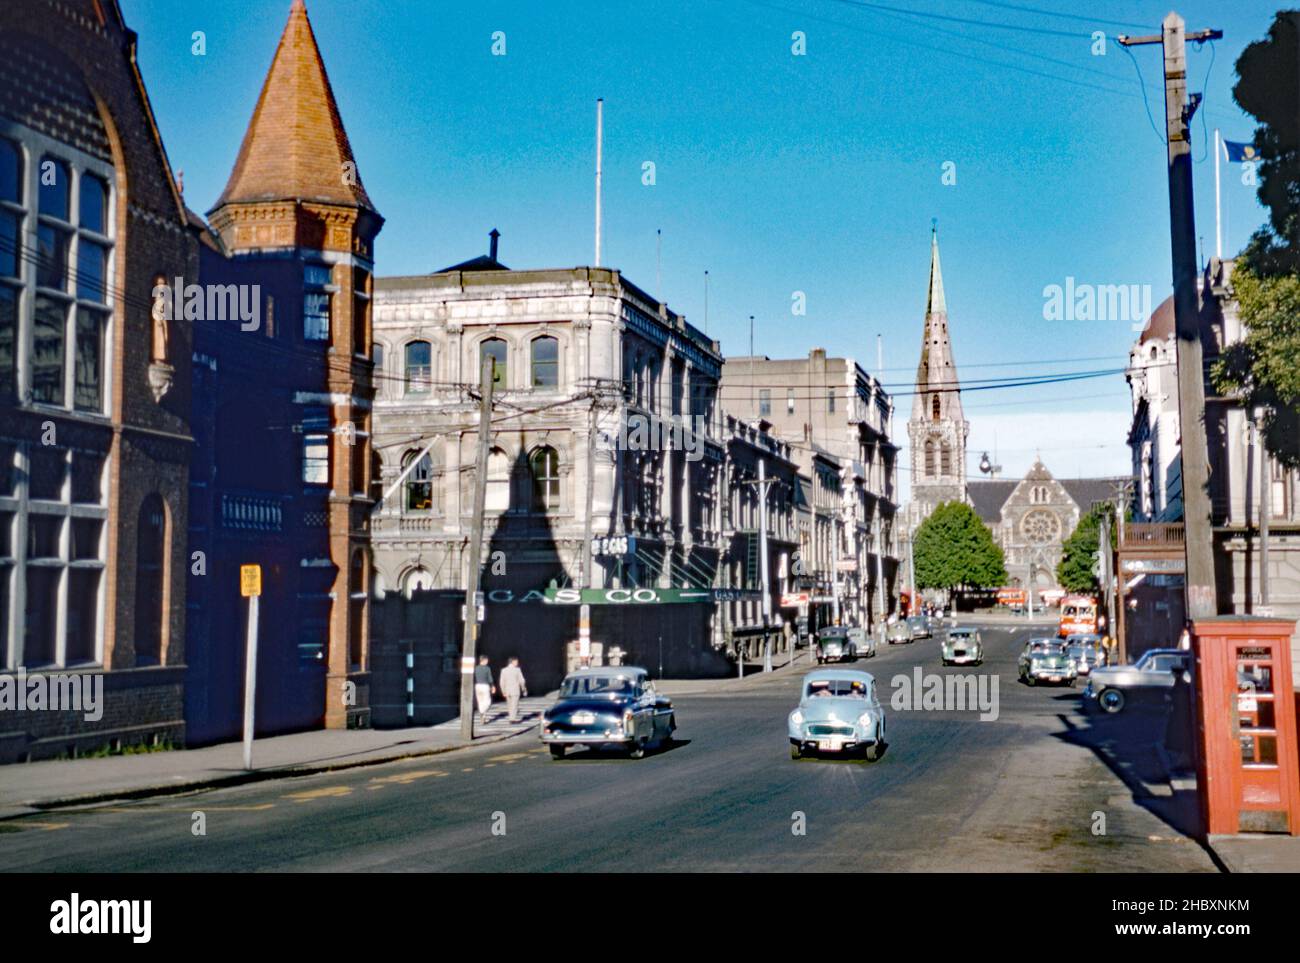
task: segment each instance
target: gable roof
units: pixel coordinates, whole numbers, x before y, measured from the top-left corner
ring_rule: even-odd
[[[1019,483],[1018,480],[994,479],[996,480],[969,480],[967,484],[968,494],[972,507],[980,518],[988,525],[1000,524],[1001,518],[1001,508]]]
[[[290,13],[228,182],[213,211],[228,203],[288,200],[305,200],[376,210],[362,184],[303,0],[293,0]]]

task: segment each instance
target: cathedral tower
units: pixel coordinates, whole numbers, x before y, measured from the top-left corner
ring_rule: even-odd
[[[958,378],[950,341],[947,311],[935,228],[932,233],[930,279],[923,340],[917,374],[912,413],[908,424],[911,460],[911,499],[910,526],[915,527],[940,503],[948,501],[967,501],[966,472],[966,444],[969,428],[962,411]]]

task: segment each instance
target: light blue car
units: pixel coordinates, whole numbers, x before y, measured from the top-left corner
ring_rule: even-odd
[[[864,753],[868,760],[877,760],[885,749],[885,716],[877,695],[875,678],[868,672],[845,669],[822,669],[808,674],[803,678],[800,705],[789,714],[788,733],[792,759],[798,759],[806,753]]]

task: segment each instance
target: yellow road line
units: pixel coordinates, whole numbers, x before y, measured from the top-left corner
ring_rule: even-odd
[[[293,799],[301,804],[317,799],[345,796],[351,794],[352,788],[345,786],[331,786],[287,795],[281,798]]]

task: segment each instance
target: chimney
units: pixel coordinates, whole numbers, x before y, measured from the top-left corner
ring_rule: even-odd
[[[497,260],[498,250],[498,244],[500,233],[497,229],[493,228],[489,235],[490,239],[490,256],[493,260]]]

